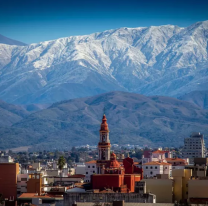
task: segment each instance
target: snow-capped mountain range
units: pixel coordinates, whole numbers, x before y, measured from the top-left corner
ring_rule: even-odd
[[[171,25],[131,28],[123,28],[115,29],[89,35],[79,36],[74,36],[22,46],[16,45],[0,44],[0,99],[12,103],[26,104],[33,103],[50,103],[67,99],[94,95],[105,92],[118,90],[127,91],[149,95],[164,95],[177,97],[195,90],[203,90],[208,88],[208,21],[202,21],[185,28]]]

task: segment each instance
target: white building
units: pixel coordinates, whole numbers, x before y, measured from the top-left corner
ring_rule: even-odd
[[[85,163],[86,164],[85,169],[85,182],[91,182],[91,175],[96,174],[97,172],[97,167],[96,165],[97,161],[95,160],[90,161]]]
[[[142,169],[143,167],[143,174],[144,178],[153,177],[159,174],[166,174],[170,177],[172,174],[172,165],[166,162],[160,162],[152,161],[154,162],[150,162],[143,164]]]
[[[206,155],[206,150],[205,146],[204,135],[199,132],[193,132],[191,136],[189,138],[185,138],[184,141],[184,147],[182,151],[182,157],[185,158],[189,158],[190,163],[193,163],[194,158],[196,157],[200,157],[204,158]]]
[[[23,193],[26,193],[27,191],[27,182],[29,178],[29,175],[27,174],[17,174],[17,195],[19,195]]]
[[[85,175],[85,163],[78,163],[74,166],[75,170],[75,174],[81,174]]]
[[[11,159],[11,156],[6,155],[2,155],[1,157],[0,155],[0,163],[12,163],[14,161],[12,157]]]
[[[172,158],[172,152],[170,151],[164,151],[160,149],[157,150],[152,152],[150,151],[145,151],[143,156],[142,157],[142,164],[154,161],[163,161],[161,162],[165,161],[166,158]]]

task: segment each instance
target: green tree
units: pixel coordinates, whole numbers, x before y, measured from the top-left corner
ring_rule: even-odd
[[[62,156],[60,156],[58,160],[58,167],[61,172],[60,173],[61,180],[62,182],[62,178],[61,174],[65,164],[66,164],[66,159]]]

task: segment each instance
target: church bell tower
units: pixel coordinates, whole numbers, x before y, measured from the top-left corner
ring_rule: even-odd
[[[98,144],[98,159],[101,160],[110,160],[110,146],[111,148],[109,137],[109,131],[107,121],[107,117],[106,119],[105,113],[103,116],[101,125],[100,130],[100,140]]]

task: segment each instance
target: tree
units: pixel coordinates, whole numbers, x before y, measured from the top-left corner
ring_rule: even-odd
[[[0,204],[3,204],[4,200],[3,196],[0,192]]]
[[[60,177],[61,175],[61,174],[65,164],[66,164],[66,161],[64,157],[62,156],[60,156],[58,160],[58,167],[61,172],[60,173]],[[61,180],[62,182],[62,177]]]

